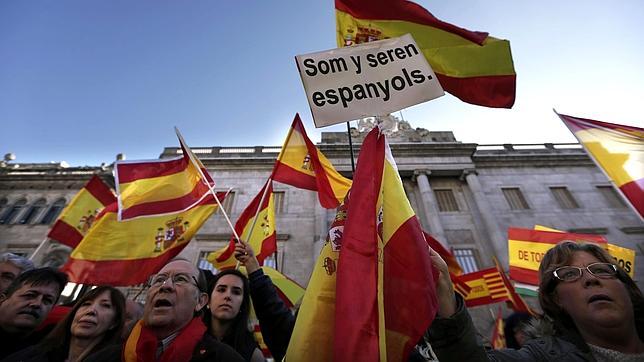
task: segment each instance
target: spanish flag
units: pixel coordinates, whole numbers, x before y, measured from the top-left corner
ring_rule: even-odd
[[[515,101],[516,75],[511,54],[509,41],[495,38],[484,32],[470,31],[439,20],[425,9],[413,2],[404,0],[335,0],[336,16],[337,43],[339,47],[376,40],[397,37],[410,33],[423,52],[444,90],[466,102],[487,107],[511,108]]]
[[[203,165],[186,145],[178,131],[176,130],[181,146],[182,156],[177,158],[162,160],[132,161],[119,161],[115,163],[115,177],[119,204],[118,219],[122,220],[159,215],[167,215],[187,210],[202,202],[211,191],[209,185],[214,187],[214,182]]]
[[[251,245],[252,249],[256,252],[256,256],[260,264],[263,264],[264,259],[276,252],[277,248],[275,225],[275,214],[274,197],[272,185],[270,178],[242,213],[235,224],[235,230],[238,236]],[[218,269],[223,269],[235,267],[237,262],[234,256],[235,243],[236,241],[233,236],[227,246],[208,255],[208,261]]]
[[[65,208],[48,233],[47,237],[73,248],[76,247],[87,233],[99,214],[106,206],[116,202],[116,197],[110,188],[101,180],[99,176],[94,175],[83,188],[79,191]]]
[[[429,250],[420,224],[406,196],[396,165],[385,137],[376,126],[367,136],[362,145],[354,180],[348,203],[347,218],[341,245],[337,276],[334,347],[334,360],[341,360],[349,356],[354,360],[372,361],[377,360],[407,360],[410,352],[434,319],[437,309],[435,286],[437,271],[432,268]]]
[[[314,265],[310,279],[300,307],[291,339],[289,343],[286,355],[286,361],[302,361],[321,362],[332,361],[334,353],[334,342],[336,295],[336,280],[339,256],[347,214],[347,203],[350,195],[347,196],[337,209],[335,218],[330,227],[326,241]]]
[[[493,349],[501,349],[506,348],[506,341],[504,331],[504,322],[502,316],[502,311],[500,305],[498,308],[492,335],[491,340],[491,344]]]
[[[271,178],[276,181],[294,186],[294,187],[317,191],[319,200],[322,207],[330,209],[338,207],[351,185],[351,181],[338,173],[330,162],[317,148],[308,137],[298,114],[296,114],[281,151],[276,162]]]
[[[639,214],[644,219],[644,129],[637,127],[597,121],[570,116],[556,113],[559,117],[584,147],[588,153],[612,181]]]
[[[71,282],[96,285],[106,284],[118,286],[136,285],[145,282],[151,274],[155,273],[184,248],[202,225],[218,207],[212,194],[208,194],[201,202],[186,211],[169,215],[161,215],[122,221],[117,220],[117,204],[114,203],[104,209],[88,233],[73,251],[63,269],[68,275]],[[225,196],[224,192],[217,195],[221,201]]]
[[[539,285],[539,280],[538,271],[541,260],[547,251],[562,241],[591,242],[605,246],[607,243],[606,239],[599,235],[568,233],[556,231],[550,231],[514,228],[508,228],[508,235],[509,268],[510,276],[514,281],[534,285]]]

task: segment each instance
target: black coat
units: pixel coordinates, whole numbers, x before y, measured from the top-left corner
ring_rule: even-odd
[[[540,362],[545,361],[570,362],[581,361],[595,361],[588,346],[583,341],[579,335],[572,333],[543,335],[527,341],[521,349],[486,350],[476,336],[476,331],[470,316],[460,295],[456,294],[457,302],[457,312],[449,318],[436,317],[429,329],[427,335],[433,349],[440,361],[505,361],[509,362],[528,361]]]
[[[261,328],[263,338],[275,361],[281,361],[286,354],[287,349],[295,324],[295,317],[279,296],[270,278],[264,274],[262,268],[249,275],[250,291],[253,306]]]

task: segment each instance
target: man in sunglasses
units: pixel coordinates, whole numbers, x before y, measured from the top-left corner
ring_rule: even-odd
[[[207,287],[205,277],[191,262],[181,259],[174,259],[164,266],[159,272],[150,278],[150,287],[147,292],[143,318],[134,327],[125,344],[123,355],[125,361],[196,361],[200,360],[217,361],[243,361],[242,357],[230,347],[216,340],[206,333],[206,327],[200,319],[201,309],[208,303]]]

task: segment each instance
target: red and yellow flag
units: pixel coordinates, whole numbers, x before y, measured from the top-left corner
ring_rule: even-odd
[[[496,258],[494,258],[495,266],[499,274],[502,278],[504,284],[508,294],[508,302],[511,308],[518,312],[523,312],[531,314],[536,315],[523,299],[516,291],[513,285],[503,270],[501,266]]]
[[[502,276],[499,272],[496,267],[494,267],[462,275],[458,277],[464,282],[472,288],[465,299],[465,303],[469,307],[491,304],[510,300],[509,295]]]
[[[644,129],[637,127],[597,121],[569,116],[556,113],[599,166],[639,213],[640,217],[644,218]]]
[[[116,202],[116,197],[110,188],[95,174],[83,188],[79,191],[65,208],[48,233],[47,237],[73,248],[76,247],[87,233],[94,222],[97,216],[106,206]]]
[[[95,224],[88,233],[73,251],[63,269],[69,276],[71,282],[97,285],[106,284],[118,286],[136,285],[145,282],[150,275],[155,273],[184,248],[205,221],[217,208],[216,202],[210,193],[201,202],[186,211],[169,215],[161,215],[122,221],[117,220],[117,204],[115,203],[105,208],[98,218]],[[221,201],[225,197],[225,193],[217,193]]]
[[[463,274],[462,268],[451,251],[446,248],[437,240],[427,232],[423,232],[428,245],[441,256],[441,257],[447,264],[449,272],[454,275],[459,275]]]
[[[509,270],[511,278],[518,282],[535,285],[539,285],[539,278],[538,271],[541,260],[547,251],[562,241],[591,242],[605,246],[607,242],[602,236],[596,235],[569,233],[554,231],[549,231],[513,228],[508,228],[508,235]]]
[[[435,288],[437,272],[433,269],[427,244],[420,224],[405,194],[397,168],[385,137],[376,126],[367,136],[362,144],[353,186],[349,197],[347,218],[341,245],[337,278],[334,347],[334,360],[340,360],[350,355],[354,360],[407,360],[409,353],[429,326],[436,313],[437,303]]]
[[[214,182],[203,165],[186,145],[177,129],[177,135],[180,141],[183,156],[176,158],[164,160],[132,161],[119,161],[115,163],[115,176],[119,206],[118,214],[119,220],[126,220],[146,216],[165,215],[185,211],[202,202],[210,190],[208,184],[214,186]]]
[[[401,0],[335,0],[337,40],[338,46],[346,46],[376,40],[397,37],[410,33],[423,52],[445,91],[468,103],[489,107],[511,108],[515,101],[516,78],[509,41],[488,36],[488,33],[470,31],[439,20],[425,9],[411,1]]]
[[[491,340],[491,344],[494,349],[501,349],[506,348],[506,341],[504,331],[504,322],[502,316],[502,311],[500,305],[498,308],[492,335]]]
[[[452,282],[455,291],[459,293],[463,298],[467,297],[472,288],[466,283],[461,280],[460,276],[454,275],[454,274],[450,272],[450,278]]]
[[[349,194],[337,209],[336,216],[330,227],[326,241],[314,265],[311,277],[304,295],[286,355],[286,361],[302,361],[321,362],[332,361],[334,353],[335,310],[336,306],[336,285],[337,267],[347,213],[346,203],[348,202]]]
[[[338,173],[330,162],[317,148],[308,137],[298,114],[296,115],[275,165],[271,179],[300,188],[317,191],[320,204],[325,208],[336,208],[344,198],[351,185],[351,181]]]
[[[275,225],[275,214],[274,197],[272,185],[270,178],[241,214],[235,224],[235,231],[240,238],[250,244],[261,266],[263,263],[264,259],[276,252],[277,248]],[[210,253],[207,259],[214,266],[219,270],[237,266],[237,261],[234,257],[235,244],[236,240],[233,236],[228,245],[220,250]],[[257,214],[257,222],[254,221]]]

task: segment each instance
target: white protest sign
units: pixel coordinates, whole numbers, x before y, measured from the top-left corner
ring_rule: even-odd
[[[411,35],[407,34],[401,37],[366,43],[354,46],[296,56],[296,60],[316,127],[320,127],[371,116],[383,115],[442,96],[444,92],[430,66]]]

